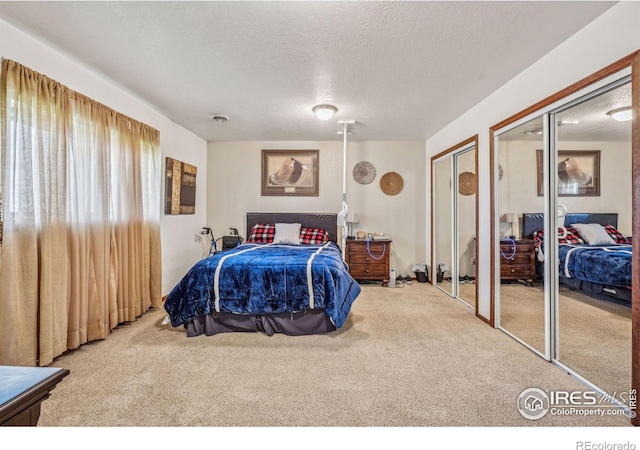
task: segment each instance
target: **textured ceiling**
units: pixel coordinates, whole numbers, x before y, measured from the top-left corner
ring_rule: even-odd
[[[397,2],[339,1],[266,1],[128,2],[73,2],[0,2],[0,18],[90,67],[141,98],[167,117],[209,141],[242,140],[340,140],[338,120],[355,120],[351,140],[425,140],[617,3],[600,1],[485,2],[427,1]],[[321,102],[336,105],[338,112],[329,122],[320,122],[310,109]],[[231,116],[226,124],[210,120],[215,113]]]

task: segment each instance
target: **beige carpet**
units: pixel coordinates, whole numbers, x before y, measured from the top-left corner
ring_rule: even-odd
[[[563,364],[606,392],[628,392],[630,388],[631,372],[631,308],[617,303],[596,299],[560,286],[559,323],[560,327],[558,360]],[[543,353],[544,349],[544,299],[543,284],[537,284],[531,287],[520,284],[501,284],[501,326]]]
[[[556,416],[549,414],[536,422],[521,417],[515,404],[520,393],[531,386],[546,390],[584,390],[585,386],[505,334],[476,318],[469,308],[426,283],[414,283],[401,289],[383,288],[377,285],[365,285],[344,328],[332,334],[296,337],[242,333],[187,338],[183,330],[160,324],[165,316],[162,310],[149,312],[133,323],[117,328],[107,340],[86,345],[57,359],[52,365],[70,369],[71,374],[63,380],[44,403],[39,425],[46,427],[164,426],[249,427],[352,427],[511,426],[516,427],[549,426],[630,427],[627,417]]]

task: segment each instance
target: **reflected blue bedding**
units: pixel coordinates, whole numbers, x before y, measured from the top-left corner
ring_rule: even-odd
[[[573,278],[598,284],[618,286],[631,286],[632,270],[632,245],[610,245],[600,246],[563,244],[558,247],[560,265],[559,270],[560,276],[567,278]]]

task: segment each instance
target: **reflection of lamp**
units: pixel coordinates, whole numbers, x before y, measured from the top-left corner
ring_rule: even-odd
[[[607,114],[617,121],[628,121],[632,119],[632,111],[631,107],[622,107],[624,108],[620,108],[607,112]]]
[[[348,238],[350,239],[354,238],[353,229],[353,224],[357,224],[358,223],[358,219],[357,214],[349,211],[346,217],[346,221],[348,228]]]
[[[513,224],[517,222],[517,217],[516,213],[508,212],[510,213],[505,213],[505,221],[509,223],[510,225],[510,229],[511,233],[510,233],[509,237],[514,238],[513,228]]]

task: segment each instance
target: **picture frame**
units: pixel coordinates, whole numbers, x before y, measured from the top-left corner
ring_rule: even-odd
[[[319,196],[319,150],[265,150],[262,153],[261,196]]]
[[[558,150],[558,197],[564,197],[600,196],[600,150]],[[543,151],[539,149],[536,151],[537,173],[537,196],[544,196],[543,181],[544,177],[543,162]]]
[[[169,215],[190,214],[195,214],[197,166],[192,165],[166,156],[165,163],[165,214]]]

